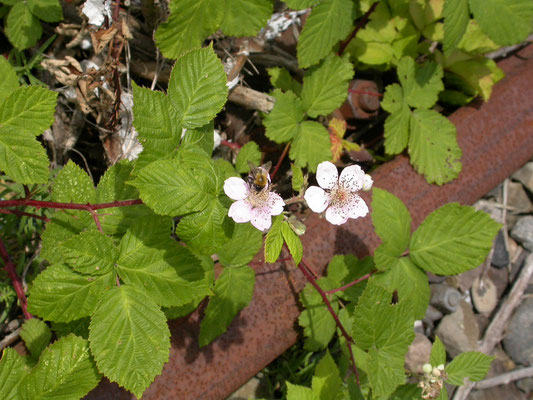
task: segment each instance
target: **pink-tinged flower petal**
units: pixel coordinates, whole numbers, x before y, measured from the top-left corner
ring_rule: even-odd
[[[310,186],[306,191],[304,197],[308,205],[311,210],[317,213],[323,212],[329,204],[330,199],[328,194],[322,189],[316,186]]]
[[[255,208],[252,210],[251,217],[250,221],[254,227],[263,232],[267,230],[271,227],[271,216],[269,207],[262,207],[260,208]]]
[[[330,206],[326,211],[326,220],[332,224],[336,225],[340,225],[345,223],[348,219],[348,215],[345,209],[342,207]]]
[[[283,200],[277,193],[271,192],[270,191],[268,201],[268,205],[270,208],[270,215],[278,215],[282,213],[284,208],[285,204]]]
[[[338,174],[337,167],[331,162],[326,161],[321,163],[317,166],[316,178],[318,185],[324,189],[332,189],[338,182]]]
[[[224,183],[224,191],[226,195],[230,198],[234,200],[243,200],[248,196],[249,192],[249,187],[243,179],[236,177],[231,177],[226,179]]]
[[[240,223],[244,223],[249,221],[252,217],[252,207],[247,201],[241,200],[233,203],[230,207],[228,212],[228,216],[232,218],[235,222]]]
[[[346,211],[349,218],[356,218],[363,217],[367,215],[369,211],[368,207],[364,200],[358,195],[352,195],[347,204],[342,208]]]
[[[373,182],[373,180],[371,176],[367,174],[365,174],[365,178],[362,189],[364,191],[368,191],[372,188]]]
[[[340,185],[352,192],[356,192],[362,189],[363,185],[365,181],[365,174],[359,165],[352,165],[343,169],[340,175],[339,181],[339,185]]]

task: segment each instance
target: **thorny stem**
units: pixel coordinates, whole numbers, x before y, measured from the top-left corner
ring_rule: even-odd
[[[4,267],[11,281],[16,293],[21,307],[23,312],[26,319],[30,319],[34,317],[28,312],[27,307],[27,300],[23,289],[22,282],[16,271],[15,266],[11,259],[5,246],[3,241],[0,238],[0,255],[4,263]]]
[[[220,145],[225,146],[233,150],[240,150],[240,148],[243,147],[239,144],[234,142],[230,142],[226,140],[222,140],[220,144]]]
[[[24,212],[17,210],[10,210],[0,209],[0,213],[6,214],[10,214],[20,216],[25,216],[33,218],[42,220],[46,222],[50,221],[50,219],[44,216],[42,216],[35,214]]]
[[[101,209],[119,207],[138,205],[143,204],[142,200],[140,199],[117,201],[105,203],[94,204],[66,203],[56,202],[25,199],[16,199],[12,200],[4,200],[0,201],[0,208],[9,207],[14,207],[27,206],[39,208],[65,209],[82,210],[89,211],[89,212]]]
[[[370,278],[370,276],[375,272],[371,272],[345,285],[338,288],[325,291],[326,294],[333,294],[337,292],[346,290],[350,287],[355,285],[365,280]]]
[[[354,38],[357,33],[366,23],[369,18],[369,16],[373,13],[377,6],[379,2],[376,2],[372,4],[372,5],[361,19],[350,35],[342,42],[341,43],[339,48],[338,55],[341,56],[349,43]]]
[[[332,316],[337,326],[341,332],[346,341],[347,347],[350,354],[351,362],[353,370],[356,380],[356,381],[359,386],[359,377],[352,349],[350,344],[354,343],[353,339],[347,332],[341,322],[338,316],[333,309],[325,291],[320,287],[311,273],[308,264],[303,258],[298,267],[302,272],[306,278],[317,291],[320,295],[328,310]]]
[[[271,175],[271,179],[274,180],[274,178],[280,167],[282,162],[289,150],[290,146],[290,142],[288,142],[285,147],[274,169]]]

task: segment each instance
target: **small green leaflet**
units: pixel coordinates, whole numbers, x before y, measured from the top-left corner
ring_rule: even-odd
[[[417,108],[430,108],[435,104],[438,99],[438,95],[444,88],[442,80],[443,74],[442,65],[432,62],[426,62],[420,67],[415,64],[415,60],[410,57],[404,57],[399,61],[397,71],[400,82],[403,89],[404,100],[412,107]]]
[[[490,218],[487,214],[467,206],[462,206],[456,203],[451,203],[440,208],[429,215],[412,235],[410,243],[410,258],[417,266],[427,271],[441,275],[452,275],[464,272],[477,267],[484,261],[492,245],[493,240],[501,226]]]
[[[282,214],[273,218],[272,225],[266,236],[265,243],[264,251],[265,261],[268,263],[275,263],[279,257],[284,243],[283,237],[281,229],[284,218]]]
[[[165,57],[174,59],[178,58],[189,50],[196,47],[200,47],[204,39],[209,35],[217,30],[224,16],[224,12],[225,2],[217,0],[172,0],[170,3],[170,15],[166,22],[160,24],[155,34],[155,39],[157,46]]]
[[[303,173],[301,168],[293,164],[291,164],[292,178],[292,189],[297,192],[301,191],[304,185],[304,178]]]
[[[21,400],[44,399],[78,399],[83,397],[97,385],[101,377],[91,356],[88,341],[74,335],[70,335],[60,339],[43,351],[38,363],[19,385],[19,395]]]
[[[444,21],[444,35],[443,44],[445,52],[448,52],[457,46],[466,31],[470,17],[470,13],[468,5],[468,0],[445,0],[443,11]]]
[[[298,132],[290,148],[289,157],[294,161],[296,166],[301,167],[307,167],[310,172],[315,172],[318,164],[323,161],[331,160],[332,156],[331,151],[331,144],[328,131],[323,125],[315,121],[304,121],[299,126]]]
[[[28,300],[28,311],[47,320],[61,322],[67,322],[91,315],[103,293],[110,289],[115,283],[115,275],[111,273],[94,277],[86,276],[76,273],[66,266],[58,264],[50,266],[38,275],[33,283]]]
[[[312,388],[315,400],[326,400],[335,399],[340,392],[342,385],[342,381],[340,377],[340,373],[338,368],[328,350],[319,363],[317,364],[314,375],[312,379]]]
[[[346,38],[352,29],[356,11],[354,2],[350,0],[322,0],[312,11],[306,21],[299,38],[297,48],[297,55],[300,68],[307,68],[317,63],[325,57],[336,43]]]
[[[8,96],[15,90],[19,87],[19,83],[18,78],[15,71],[11,65],[4,57],[0,57],[0,73],[3,79],[0,82],[0,105],[4,100]]]
[[[301,92],[302,88],[302,84],[294,79],[291,75],[286,69],[278,67],[274,67],[270,68],[267,68],[271,83],[275,88],[280,89],[284,92],[291,91],[295,94],[299,96]]]
[[[214,146],[214,121],[211,121],[203,126],[196,129],[187,129],[183,135],[181,141],[181,146],[189,146],[193,145],[196,146],[202,150],[209,156],[212,154]]]
[[[96,194],[93,182],[86,172],[83,170],[70,159],[65,166],[61,170],[55,179],[52,192],[52,200],[56,202],[63,202],[68,203],[72,202],[77,203],[94,203],[96,198]]]
[[[302,386],[291,384],[290,382],[286,382],[287,388],[287,400],[314,400],[315,398],[312,389]]]
[[[32,13],[26,1],[18,1],[11,9],[6,19],[5,29],[5,33],[9,40],[17,49],[22,50],[26,49],[35,45],[42,34],[42,30],[40,22]]]
[[[444,345],[437,335],[436,337],[431,350],[429,363],[433,366],[438,366],[442,364],[445,364],[446,360],[446,351]]]
[[[15,349],[8,347],[3,350],[0,362],[0,398],[7,400],[19,400],[18,391],[18,387],[20,383],[26,376],[28,367],[23,357],[19,355]]]
[[[266,136],[270,139],[278,143],[286,142],[294,138],[299,133],[299,123],[304,119],[304,110],[300,98],[291,92],[282,93],[280,89],[276,89],[272,94],[276,99],[274,106],[270,113],[266,115],[263,121],[266,129]]]
[[[531,32],[531,26],[533,18],[533,3],[529,0],[468,0],[470,7],[475,19],[479,24],[482,30],[495,42],[503,46],[507,46],[519,43],[524,40]]]
[[[300,239],[298,235],[294,232],[286,221],[284,221],[281,226],[281,232],[284,240],[293,258],[295,264],[297,265],[301,262],[303,254],[303,247]]]
[[[14,180],[22,184],[43,183],[48,182],[48,158],[44,149],[34,137],[40,135],[53,123],[57,94],[45,88],[34,86],[18,87],[8,95],[0,105],[0,170],[4,171]],[[24,3],[18,3],[15,7],[19,5],[26,7]]]
[[[62,9],[61,5],[58,0],[28,0],[27,3],[29,8],[32,13],[40,19],[46,22],[57,22],[63,19]]]
[[[121,285],[110,290],[100,298],[100,302],[92,317],[89,338],[91,349],[99,369],[110,381],[115,382],[133,393],[139,398],[155,377],[161,373],[164,363],[168,361],[170,345],[170,334],[166,321],[165,315],[149,296],[129,285]]]
[[[219,260],[225,267],[237,267],[249,263],[260,250],[262,246],[262,236],[261,232],[248,223],[244,224],[238,223],[240,224],[236,224],[231,239],[224,244],[222,248],[218,252]]]
[[[259,166],[261,162],[261,157],[262,155],[258,145],[254,141],[250,141],[243,146],[239,151],[236,158],[235,165],[236,170],[240,173],[246,173],[251,172],[248,163],[249,161],[256,166]]]
[[[34,318],[25,321],[20,332],[20,335],[24,342],[33,359],[38,360],[42,352],[49,344],[52,337],[50,329],[46,323],[36,318]]]
[[[249,304],[252,298],[255,281],[255,271],[246,265],[236,268],[226,267],[216,281],[214,291],[215,295],[211,298],[205,311],[205,315],[200,326],[199,343],[200,347],[206,346],[210,343],[217,337],[224,333],[235,316],[244,308]]]
[[[273,11],[273,5],[271,0],[225,0],[225,12],[224,17],[221,23],[221,29],[226,35],[239,37],[240,36],[254,36],[265,26]]]
[[[353,75],[353,67],[346,56],[342,58],[331,54],[317,66],[311,69],[304,78],[303,83],[303,88],[301,93],[302,105],[304,110],[309,116],[314,118],[320,115],[327,115],[342,104],[347,96],[349,82]]]
[[[485,377],[489,370],[492,362],[496,356],[489,356],[479,352],[472,351],[460,354],[456,357],[446,366],[445,370],[448,375],[447,383],[460,386],[464,384],[464,379],[468,377],[470,381],[475,382],[482,380]]]

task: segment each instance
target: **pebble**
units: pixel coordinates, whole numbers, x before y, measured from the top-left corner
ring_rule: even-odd
[[[461,301],[460,306],[451,314],[447,315],[442,319],[435,332],[436,336],[438,336],[444,344],[448,353],[452,358],[463,352],[476,350],[479,337],[479,329],[477,321],[470,305],[464,301]]]
[[[511,178],[520,182],[533,194],[533,162],[527,162],[523,167],[518,170],[512,175]]]
[[[416,333],[415,338],[409,347],[408,350],[405,361],[405,368],[410,372],[414,374],[422,373],[422,366],[429,361],[432,344],[430,340],[424,335],[420,333]]]
[[[518,364],[533,364],[533,298],[526,298],[518,307],[512,317],[509,324],[508,323],[507,334],[503,341],[504,348],[513,361]]]
[[[527,394],[529,393],[533,393],[533,377],[529,377],[516,381],[516,385],[519,389]]]
[[[518,218],[517,222],[511,231],[511,236],[516,240],[523,245],[523,247],[530,251],[533,251],[533,215],[528,215]]]
[[[482,280],[478,277],[474,282],[471,290],[472,300],[475,307],[478,312],[485,314],[490,314],[498,304],[498,298],[497,289],[495,285],[490,278],[486,277]]]
[[[509,254],[506,248],[505,243],[504,235],[502,230],[500,230],[497,235],[494,244],[494,249],[491,261],[491,265],[497,268],[503,268],[507,267],[510,261]]]
[[[430,284],[431,295],[430,304],[443,313],[448,314],[456,310],[461,300],[461,293],[456,289],[447,285],[443,284]]]
[[[531,203],[527,194],[522,184],[517,182],[508,182],[508,196],[507,205],[513,207],[515,213],[526,213],[531,211]]]

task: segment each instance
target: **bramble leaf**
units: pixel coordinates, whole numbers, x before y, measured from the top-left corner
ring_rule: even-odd
[[[303,173],[301,168],[293,164],[291,164],[292,178],[292,189],[297,192],[299,192],[302,190],[304,183],[304,178]]]
[[[15,349],[8,347],[3,350],[0,362],[0,398],[7,400],[19,400],[18,389],[20,384],[26,376],[28,368],[23,357],[19,355]]]
[[[444,21],[444,35],[443,44],[445,52],[449,51],[457,47],[467,28],[470,18],[470,13],[468,4],[468,0],[445,0],[443,11]]]
[[[341,390],[342,384],[339,370],[328,350],[326,350],[326,353],[317,365],[312,380],[312,390],[315,399],[319,400],[336,399]]]
[[[27,0],[27,4],[32,14],[36,16],[40,19],[46,22],[57,22],[63,19],[62,9],[61,5],[58,0]]]
[[[321,0],[287,0],[283,2],[290,8],[295,10],[299,10],[311,7],[313,6]]]
[[[291,146],[289,154],[290,158],[295,161],[295,165],[299,167],[307,167],[310,172],[315,172],[318,164],[323,161],[331,160],[331,145],[327,129],[319,123],[314,121],[304,121],[299,126],[298,132]]]
[[[410,243],[410,257],[417,266],[432,273],[442,275],[452,275],[464,272],[477,267],[484,261],[492,245],[493,240],[501,226],[493,220],[485,213],[468,206],[462,206],[456,203],[451,203],[440,208],[429,215],[412,235]]]
[[[235,165],[236,170],[240,173],[246,173],[250,172],[248,161],[258,167],[261,162],[261,158],[262,154],[260,150],[258,145],[254,141],[250,141],[243,146],[239,151],[236,158]]]
[[[472,351],[460,354],[456,357],[446,366],[445,370],[448,375],[447,383],[454,385],[460,386],[464,384],[464,379],[468,377],[470,381],[475,382],[482,380],[485,377],[489,370],[492,362],[496,356],[489,356],[479,352]]]
[[[385,122],[385,130],[384,134],[385,138],[385,150],[387,154],[399,154],[404,150],[408,143],[409,135],[410,118],[411,114],[410,109],[403,97],[403,90],[401,86],[397,84],[387,85],[383,100],[381,103],[382,108],[390,113]]]
[[[266,136],[270,139],[278,143],[286,142],[294,138],[299,133],[299,123],[304,119],[304,112],[301,101],[294,93],[290,92],[284,93],[277,89],[272,93],[276,100],[274,107],[270,113],[265,116],[263,123],[266,129]]]
[[[4,57],[0,57],[0,73],[2,77],[2,81],[0,81],[0,104],[15,90],[19,87],[19,81],[15,71],[10,63]]]
[[[5,33],[9,40],[17,49],[22,50],[26,49],[35,45],[42,34],[42,28],[39,21],[31,12],[26,1],[18,1],[11,9],[6,19],[5,28]]]
[[[195,129],[187,129],[183,135],[181,142],[181,146],[195,146],[199,148],[205,152],[209,157],[212,154],[214,146],[214,122],[212,121],[203,126]]]
[[[205,315],[200,326],[199,343],[200,347],[206,346],[210,343],[217,337],[224,333],[235,316],[244,308],[249,304],[252,298],[255,281],[255,271],[248,266],[245,265],[238,268],[226,267],[218,278],[215,283],[214,291],[215,295],[211,298],[205,311]]]
[[[235,224],[233,234],[230,240],[224,243],[223,247],[218,252],[219,260],[225,267],[237,267],[249,263],[260,250],[262,246],[262,235],[260,231],[255,228],[250,224]]]
[[[286,382],[287,388],[287,400],[314,400],[315,398],[312,389],[307,387],[293,384],[289,383],[291,382]]]
[[[408,103],[409,106],[417,108],[430,108],[435,104],[438,99],[438,95],[444,88],[442,81],[443,74],[442,65],[432,62],[427,62],[420,67],[415,64],[415,60],[411,57],[404,57],[399,61],[397,73],[403,90],[404,101]]]
[[[221,29],[226,35],[233,36],[254,36],[265,26],[273,11],[273,5],[271,0],[225,0],[225,12],[224,17],[221,23]]]
[[[52,336],[50,329],[46,323],[36,318],[34,318],[25,321],[20,332],[20,336],[33,359],[38,360],[43,350],[47,347],[51,340]]]
[[[291,75],[287,69],[278,67],[273,67],[271,68],[267,68],[271,83],[275,88],[280,89],[284,92],[291,91],[298,96],[300,95],[302,88],[302,84],[294,79]]]
[[[55,179],[51,196],[53,201],[58,202],[70,203],[71,202],[85,204],[95,202],[96,196],[95,188],[92,180],[87,173],[71,160],[69,160],[65,166],[61,170]]]
[[[115,382],[133,393],[140,398],[145,389],[150,385],[155,377],[160,374],[164,363],[168,361],[170,342],[170,334],[165,315],[151,298],[147,295],[130,285],[121,285],[110,290],[101,297],[100,302],[92,317],[89,338],[91,349],[99,369],[111,382]]]
[[[303,254],[303,247],[301,241],[298,236],[291,228],[287,222],[283,222],[281,228],[282,235],[285,242],[293,258],[295,264],[297,265],[301,262]]]
[[[277,259],[278,259],[282,249],[284,241],[281,229],[283,221],[283,215],[280,215],[273,218],[272,225],[266,236],[264,250],[265,262],[270,263],[275,263]]]
[[[436,337],[431,350],[429,363],[433,366],[438,366],[445,363],[446,361],[446,351],[444,345],[437,335]]]
[[[446,117],[433,110],[417,109],[411,114],[410,123],[409,151],[411,162],[419,173],[424,174],[428,183],[434,183],[441,185],[456,178],[461,170],[462,166],[460,160],[462,156],[462,152],[457,142],[456,135],[456,128]]]

